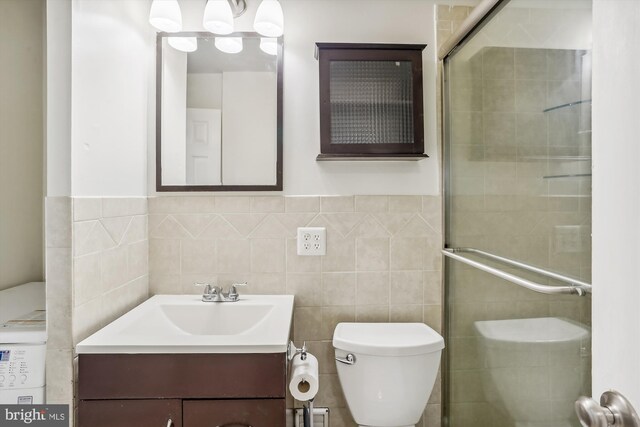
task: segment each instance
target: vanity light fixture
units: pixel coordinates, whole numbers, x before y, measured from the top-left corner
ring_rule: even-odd
[[[268,38],[262,37],[260,41],[260,49],[267,54],[275,56],[277,55],[278,48],[277,39],[273,38]]]
[[[257,10],[254,22],[254,29],[260,34],[267,37],[279,37],[283,35],[284,29],[284,21],[282,8],[278,0],[262,0],[262,1]]]
[[[203,20],[203,25],[206,30],[212,33],[217,34],[224,35],[232,33],[234,30],[234,16],[230,5],[227,0],[210,0],[206,3]]]
[[[182,28],[182,14],[177,0],[153,0],[150,11],[149,20],[150,24],[161,31],[168,32],[179,32]]]
[[[197,41],[197,37],[168,37],[168,44],[175,49],[184,52],[193,52],[197,50],[198,46]]]
[[[214,43],[216,48],[225,53],[235,54],[241,52],[243,48],[243,42],[241,37],[216,37]]]

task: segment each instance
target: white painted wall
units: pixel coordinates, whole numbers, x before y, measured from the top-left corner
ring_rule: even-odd
[[[593,162],[594,166],[593,193],[593,396],[599,397],[602,392],[611,388],[619,390],[629,398],[636,408],[640,410],[640,343],[637,339],[640,335],[640,200],[640,143],[640,105],[636,96],[640,93],[640,61],[636,53],[640,40],[640,3],[636,0],[594,0],[593,7]]]
[[[162,103],[162,127],[161,131],[162,137],[162,174],[163,182],[167,185],[186,185],[186,139],[187,97],[187,53],[169,47],[166,38],[163,42]]]
[[[43,279],[43,202],[44,96],[44,50],[43,41],[44,3],[19,0],[2,0],[0,4],[0,63],[2,67],[0,74],[0,290],[24,283]]]
[[[285,18],[284,93],[284,194],[294,195],[363,194],[438,194],[440,186],[436,126],[436,57],[433,0],[281,0]],[[425,131],[425,151],[431,158],[418,162],[315,162],[319,149],[319,107],[318,64],[314,57],[315,42],[326,42],[423,43],[429,44],[423,55]],[[204,3],[198,0],[181,0],[184,30],[202,30],[201,22]],[[248,2],[248,11],[236,21],[236,31],[253,31],[252,24],[258,2]],[[150,162],[148,179],[150,194],[155,194],[154,167]],[[149,153],[150,160],[156,157],[152,146]]]
[[[151,89],[154,81],[155,51],[155,34],[148,22],[150,2],[134,0],[72,0],[72,95],[71,99],[72,183],[72,196],[143,196],[147,194],[147,143],[149,139],[149,104],[155,102]]]
[[[263,72],[224,72],[222,79],[223,86],[222,113],[222,182],[226,185],[276,185],[277,111],[277,99],[275,90],[277,77],[275,73]]]
[[[50,197],[71,195],[71,8],[71,0],[47,0],[46,5],[46,93],[46,195]]]
[[[222,109],[222,73],[191,73],[187,75],[187,108],[212,109]]]

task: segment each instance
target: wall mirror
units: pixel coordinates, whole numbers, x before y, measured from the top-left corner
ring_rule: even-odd
[[[156,160],[156,191],[282,191],[282,38],[273,39],[263,38],[258,33],[234,33],[223,37],[203,32],[159,33],[157,41]]]

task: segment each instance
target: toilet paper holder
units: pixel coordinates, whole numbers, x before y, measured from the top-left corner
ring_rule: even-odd
[[[294,343],[293,341],[290,341],[287,348],[287,356],[289,361],[291,361],[295,356],[299,354],[301,359],[302,360],[306,360],[307,356],[307,353],[306,342],[303,342],[303,346],[301,348],[297,348]]]

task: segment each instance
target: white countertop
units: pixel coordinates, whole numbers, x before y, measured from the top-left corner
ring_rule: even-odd
[[[76,345],[77,354],[150,353],[166,354],[171,353],[279,353],[286,352],[291,329],[294,297],[290,295],[241,295],[240,301],[219,303],[202,302],[199,295],[156,295],[130,311]]]

